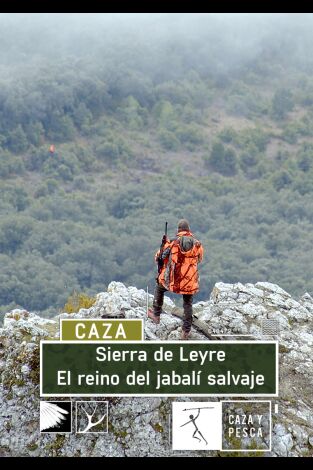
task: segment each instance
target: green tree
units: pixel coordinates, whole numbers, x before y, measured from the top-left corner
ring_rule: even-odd
[[[212,147],[212,148],[208,161],[210,165],[211,165],[213,169],[219,172],[221,169],[223,164],[223,160],[225,152],[225,148],[223,144],[220,142],[215,142]]]
[[[223,168],[222,173],[226,176],[232,176],[236,174],[237,172],[237,157],[235,151],[231,148],[227,148],[225,151],[223,159]]]
[[[76,126],[80,129],[84,128],[89,127],[92,121],[92,114],[83,101],[82,101],[74,111],[73,114],[73,120]]]
[[[294,105],[293,96],[290,90],[283,88],[282,89],[278,89],[274,94],[272,101],[272,111],[275,118],[280,119],[284,119],[289,112],[293,109]]]
[[[24,211],[29,205],[30,203],[30,198],[28,194],[24,188],[20,187],[16,187],[14,190],[14,197],[13,195],[14,206],[18,212]]]
[[[12,215],[3,218],[0,225],[0,251],[8,253],[15,253],[17,249],[21,247],[24,242],[30,235],[32,231],[33,227],[33,221],[30,217],[22,216],[16,217]]]
[[[5,178],[12,175],[20,175],[24,173],[25,171],[25,167],[23,159],[19,156],[15,156],[10,153],[11,152],[5,151],[0,151],[0,176]]]
[[[225,148],[221,142],[217,142],[213,144],[211,152],[209,157],[207,161],[209,165],[209,167],[225,176],[234,176],[237,172],[237,157],[235,151],[231,148]]]
[[[49,118],[48,131],[48,136],[53,140],[58,141],[56,142],[68,141],[73,139],[75,135],[75,128],[72,120],[70,116],[63,114],[59,111],[54,111]]]
[[[21,125],[19,124],[14,130],[8,133],[8,147],[12,152],[17,153],[21,153],[26,151],[28,147],[28,143],[26,135]]]
[[[243,170],[245,170],[246,167],[251,167],[256,165],[258,161],[258,157],[256,153],[250,152],[243,152],[240,157],[240,165]]]
[[[298,153],[297,157],[298,161],[298,168],[302,171],[304,172],[308,172],[312,167],[313,163],[313,145],[311,144],[307,144],[307,143],[302,146],[302,147]]]
[[[292,181],[292,177],[290,173],[288,171],[284,170],[278,173],[273,176],[273,184],[276,190],[279,191],[284,188],[289,186],[290,185]]]
[[[160,126],[161,127],[168,130],[173,130],[176,128],[177,122],[176,123],[177,117],[175,111],[172,105],[169,101],[163,100],[156,104],[153,110],[153,113],[157,120]]]
[[[141,107],[139,103],[133,96],[129,96],[123,104],[123,106],[118,109],[117,112],[121,118],[127,125],[131,130],[137,130],[142,129],[147,119],[147,111]]]
[[[37,147],[43,144],[44,142],[44,133],[45,135],[44,129],[42,123],[37,121],[38,122],[32,122],[28,125],[26,127],[26,132],[28,141],[32,144]]]

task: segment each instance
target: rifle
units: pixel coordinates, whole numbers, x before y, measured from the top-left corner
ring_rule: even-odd
[[[158,275],[160,274],[163,267],[164,261],[162,257],[163,253],[164,246],[166,242],[167,238],[167,230],[168,222],[166,222],[165,225],[165,232],[162,238],[162,242],[161,242],[159,255],[157,260],[158,264]]]

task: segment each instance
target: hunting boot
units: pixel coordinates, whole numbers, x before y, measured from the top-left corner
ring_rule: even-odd
[[[184,340],[188,340],[190,335],[190,331],[188,332],[184,330],[182,330],[181,339]]]
[[[155,324],[159,324],[160,322],[160,315],[155,315],[152,309],[149,309],[147,315]]]

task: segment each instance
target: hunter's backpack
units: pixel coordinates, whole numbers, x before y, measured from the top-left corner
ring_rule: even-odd
[[[166,254],[167,260],[165,260],[164,267],[160,275],[160,280],[164,287],[170,291],[181,294],[193,294],[199,291],[199,283],[198,262],[202,260],[203,250],[201,243],[191,235],[183,235],[178,237],[173,241],[172,241],[163,254]]]

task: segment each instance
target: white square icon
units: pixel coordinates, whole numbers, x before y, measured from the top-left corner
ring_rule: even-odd
[[[220,450],[222,447],[222,402],[172,402],[172,450]]]
[[[108,432],[108,401],[76,401],[76,433],[81,434],[88,433],[92,433],[103,434]]]

